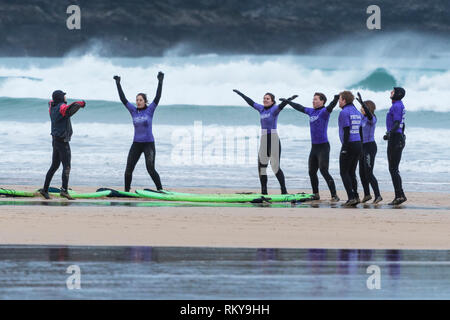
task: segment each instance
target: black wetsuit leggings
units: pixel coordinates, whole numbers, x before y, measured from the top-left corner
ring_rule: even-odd
[[[329,161],[330,145],[327,141],[327,143],[317,144],[312,144],[311,151],[309,157],[309,174],[313,193],[319,193],[319,182],[317,173],[319,169],[323,177],[327,183],[329,189],[332,197],[336,195],[336,189],[334,181],[328,170],[329,168]]]
[[[53,137],[52,146],[53,146],[52,161],[51,165],[46,175],[44,186],[44,190],[48,192],[49,187],[52,179],[55,173],[59,169],[61,162],[63,166],[62,177],[62,189],[67,190],[68,186],[69,177],[71,168],[71,151],[69,143],[57,138]]]
[[[362,150],[362,146],[361,141],[357,141],[348,143],[347,154],[340,154],[339,162],[340,164],[340,174],[349,200],[353,199],[358,197],[357,188],[356,169]]]
[[[128,155],[126,168],[125,175],[125,191],[129,193],[131,184],[133,171],[142,153],[144,153],[145,157],[145,161],[147,170],[156,186],[159,191],[162,187],[159,175],[155,169],[155,146],[154,142],[133,142]]]
[[[374,175],[373,172],[374,165],[377,152],[377,145],[375,141],[371,141],[373,142],[368,142],[363,144],[363,151],[360,157],[359,164],[359,172],[362,186],[363,186],[365,196],[369,196],[370,192],[369,183],[372,188],[376,199],[379,195],[380,197],[380,193],[377,180]]]
[[[281,145],[278,134],[273,132],[274,133],[262,134],[261,136],[259,153],[258,154],[258,170],[261,186],[261,194],[267,194],[267,168],[270,160],[270,162],[272,169],[275,174],[280,185],[282,194],[287,194],[285,183],[285,179],[284,174],[280,167]],[[272,148],[276,148],[276,144],[278,144],[278,154]]]
[[[404,197],[404,192],[402,188],[402,180],[399,171],[399,166],[401,159],[403,149],[405,145],[402,133],[393,133],[390,138],[388,142],[387,153],[389,167],[389,171],[391,176],[394,187],[395,193],[395,198]]]

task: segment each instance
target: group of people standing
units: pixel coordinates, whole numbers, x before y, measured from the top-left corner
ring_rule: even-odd
[[[359,93],[356,99],[362,107],[359,112],[353,103],[356,97],[349,91],[343,91],[334,97],[330,104],[325,107],[327,99],[324,94],[318,92],[313,95],[312,108],[305,107],[292,101],[298,96],[293,96],[288,99],[280,99],[281,103],[277,105],[273,94],[265,93],[263,100],[263,105],[258,104],[238,90],[233,90],[239,95],[252,107],[260,113],[261,121],[261,140],[258,158],[258,167],[262,193],[267,195],[267,176],[266,169],[269,160],[281,187],[281,193],[287,193],[283,171],[280,167],[281,144],[277,132],[277,119],[280,112],[287,105],[309,116],[311,140],[312,145],[308,162],[311,185],[315,200],[320,200],[319,185],[317,172],[320,171],[327,184],[331,194],[331,201],[336,202],[340,200],[336,192],[335,182],[329,172],[329,160],[330,146],[327,134],[329,119],[334,108],[338,103],[341,110],[338,120],[339,132],[341,147],[339,162],[340,166],[340,173],[348,198],[344,206],[354,206],[360,203],[364,203],[372,199],[369,185],[373,190],[375,199],[372,203],[377,204],[383,200],[380,193],[377,180],[373,173],[377,147],[374,136],[377,120],[375,113],[376,106],[374,102],[369,100],[364,101]],[[388,141],[387,151],[389,168],[395,191],[395,199],[388,204],[397,206],[407,200],[402,187],[402,182],[399,171],[399,165],[403,149],[405,145],[405,108],[402,101],[406,91],[400,87],[394,87],[390,96],[392,104],[386,118],[386,124],[387,132],[383,139]],[[364,190],[364,198],[360,199],[357,188],[356,168],[358,164],[361,182]]]
[[[376,104],[369,100],[364,102],[359,93],[356,99],[362,106],[359,112],[353,104],[355,98],[350,91],[344,91],[334,97],[330,104],[325,107],[327,99],[323,93],[314,93],[312,109],[292,101],[298,97],[295,95],[287,99],[280,99],[281,103],[276,105],[275,96],[270,93],[265,93],[262,106],[237,90],[233,90],[245,100],[248,104],[259,112],[262,130],[258,158],[258,169],[262,194],[267,194],[267,169],[269,162],[274,173],[280,184],[282,194],[287,194],[284,174],[280,167],[281,145],[277,130],[277,121],[279,113],[288,105],[309,116],[312,145],[308,163],[310,180],[315,199],[320,200],[318,174],[319,169],[326,182],[331,194],[331,201],[338,202],[335,183],[329,172],[329,159],[330,147],[327,132],[330,115],[338,102],[341,109],[339,116],[339,134],[342,145],[340,155],[340,173],[348,198],[344,206],[354,206],[359,203],[371,200],[369,184],[372,188],[375,198],[373,203],[379,203],[382,199],[373,170],[377,147],[374,136],[377,119],[375,115]],[[134,126],[134,139],[128,155],[124,178],[126,192],[130,191],[133,171],[140,157],[144,154],[147,171],[155,184],[158,191],[163,189],[159,175],[155,168],[155,144],[152,129],[153,116],[161,97],[164,74],[160,71],[157,76],[158,82],[157,91],[154,100],[149,104],[145,93],[136,94],[136,105],[127,100],[121,86],[121,77],[114,76],[120,100],[131,114]],[[69,142],[72,135],[71,117],[81,108],[86,106],[85,101],[77,101],[67,106],[66,92],[58,90],[53,93],[49,107],[53,152],[51,166],[46,175],[44,187],[38,191],[44,198],[49,199],[49,186],[54,174],[62,162],[63,166],[61,196],[72,199],[68,191],[68,184],[71,164],[71,152]],[[405,108],[401,100],[405,95],[405,89],[396,86],[391,93],[392,104],[386,119],[387,132],[383,139],[388,140],[388,155],[389,169],[395,189],[395,199],[389,204],[396,205],[406,201],[398,168],[405,143]],[[364,198],[360,200],[357,189],[356,170],[357,163],[364,191]]]
[[[155,110],[159,103],[161,97],[164,73],[160,72],[157,74],[158,84],[155,97],[149,105],[146,93],[138,93],[136,97],[136,104],[129,102],[125,96],[121,86],[121,78],[117,76],[112,77],[115,81],[120,99],[131,115],[134,126],[134,137],[133,142],[128,154],[124,178],[125,188],[126,193],[130,191],[133,171],[142,154],[144,154],[146,167],[148,172],[155,184],[158,191],[163,189],[159,175],[155,168],[155,156],[156,152],[154,138],[152,131],[152,121]],[[63,165],[62,180],[62,186],[60,190],[60,195],[72,201],[73,199],[68,192],[68,185],[70,170],[71,155],[69,142],[72,135],[71,117],[81,108],[85,108],[85,101],[80,101],[67,105],[66,93],[60,90],[58,90],[52,93],[52,101],[49,102],[49,110],[51,122],[51,133],[53,141],[53,150],[52,163],[45,180],[44,187],[38,191],[45,199],[50,199],[49,192],[49,186],[54,174],[62,162]]]

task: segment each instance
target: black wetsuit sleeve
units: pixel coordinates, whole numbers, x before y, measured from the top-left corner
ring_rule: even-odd
[[[252,107],[254,107],[255,102],[253,100],[242,93],[238,91],[239,92],[235,92],[240,96]]]
[[[337,104],[337,103],[339,99],[339,97],[335,98],[334,98],[326,108],[329,113],[332,113],[333,110]]]
[[[154,97],[153,103],[156,105],[158,105],[161,97],[162,89],[162,85],[163,81],[161,79],[159,82],[158,80],[158,85],[155,98]]]
[[[400,121],[396,120],[398,121],[394,121],[394,124],[390,132],[391,134],[395,132],[396,132],[396,131],[400,126]]]
[[[350,136],[350,127],[345,127],[343,128],[344,134],[344,139],[342,147],[343,150],[347,150],[348,149],[348,145]]]
[[[305,107],[300,104],[289,101],[287,103],[296,110],[300,112],[305,113]]]
[[[66,114],[70,117],[74,115],[81,107],[83,107],[80,103],[76,102],[75,102],[71,104],[70,104],[68,108],[67,109]]]
[[[289,102],[288,100],[285,100],[281,102],[278,106],[280,110],[283,110],[284,108]]]
[[[362,108],[364,109],[366,116],[370,122],[373,118],[373,114],[370,111],[365,104],[366,103],[362,103]]]
[[[128,102],[128,101],[125,96],[120,83],[116,83],[117,87],[117,88],[121,102],[126,106]]]

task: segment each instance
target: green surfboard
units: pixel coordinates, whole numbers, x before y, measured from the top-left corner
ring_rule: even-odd
[[[36,192],[22,191],[11,189],[6,189],[0,188],[0,195],[2,195],[12,197],[34,197],[37,195]]]
[[[108,188],[100,188],[96,190],[98,191],[96,192],[110,191],[110,195],[109,193],[108,197],[116,197],[133,198],[139,198],[141,197],[139,194],[135,193],[116,190]]]
[[[69,195],[74,198],[77,199],[83,199],[107,197],[111,192],[110,190],[100,191],[102,192],[82,193],[78,193],[74,191],[70,190],[69,191]],[[56,188],[53,188],[49,190],[49,195],[55,197],[60,197],[60,195]]]
[[[265,202],[293,202],[291,201],[300,202],[310,200],[313,195],[309,194],[299,194],[277,195],[246,194],[201,194],[183,193],[167,191],[158,192],[147,190],[136,190],[136,193],[144,197],[160,200],[171,201],[200,202],[252,202],[256,203]]]

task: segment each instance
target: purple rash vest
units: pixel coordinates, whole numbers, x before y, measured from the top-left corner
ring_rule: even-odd
[[[266,129],[267,133],[271,133],[272,130],[276,130],[277,128],[277,119],[280,112],[279,106],[275,104],[272,107],[268,108],[264,108],[264,106],[257,103],[254,103],[253,108],[259,111],[260,115],[261,129]]]
[[[310,122],[310,131],[312,144],[320,144],[328,142],[327,131],[330,114],[325,107],[315,109],[313,108],[308,108],[304,108],[306,114],[309,116]]]
[[[134,133],[134,142],[154,142],[154,138],[152,132],[152,120],[154,112],[156,108],[156,104],[153,102],[149,105],[143,110],[139,110],[133,103],[127,102],[126,106],[132,117],[135,130]]]
[[[344,143],[344,127],[350,127],[350,134],[348,142],[360,141],[361,139],[359,131],[360,127],[361,127],[362,117],[361,113],[359,112],[353,104],[349,104],[344,106],[339,115],[338,121],[339,127],[339,134],[341,143]]]
[[[372,120],[370,120],[365,116],[364,115],[362,120],[363,136],[363,143],[366,143],[375,141],[374,134],[376,126],[377,120],[378,119],[374,116],[373,115]]]
[[[406,111],[402,101],[398,100],[399,101],[393,101],[393,103],[386,117],[386,125],[387,131],[391,131],[394,125],[395,120],[396,121],[400,121],[400,125],[396,132],[400,133],[404,132],[403,131],[405,116]]]

